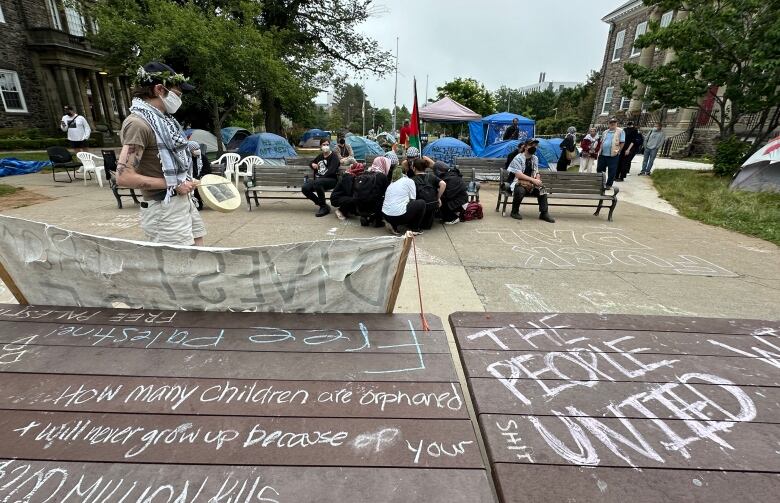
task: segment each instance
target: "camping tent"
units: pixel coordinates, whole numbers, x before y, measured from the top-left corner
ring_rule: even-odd
[[[380,145],[376,142],[363,137],[352,134],[348,134],[345,138],[347,143],[352,147],[355,159],[358,160],[365,160],[367,155],[372,155],[379,156],[384,155],[385,152]]]
[[[456,157],[474,157],[472,150],[466,143],[451,137],[445,137],[428,144],[423,150],[423,155],[427,156],[437,161],[442,161],[451,166],[453,166]]]
[[[200,129],[189,129],[184,131],[186,137],[190,140],[206,146],[208,152],[218,152],[218,141],[215,135],[214,135],[208,131]]]
[[[780,192],[780,137],[777,137],[758,150],[744,163],[734,178],[730,185],[731,189],[742,190],[756,192]]]
[[[331,135],[329,131],[322,131],[324,130],[313,128],[315,129],[310,129],[304,133],[298,145],[303,148],[319,148],[320,143],[319,143],[321,139],[330,139]]]
[[[243,156],[252,155],[260,156],[268,164],[284,164],[284,158],[293,157],[297,157],[297,153],[285,138],[272,133],[259,133],[248,136],[242,143],[237,151]]]
[[[559,156],[560,151],[559,147],[555,145],[554,140],[538,139],[539,143],[536,154],[539,160],[539,164],[540,168],[550,168],[556,164]],[[483,158],[505,158],[518,147],[519,140],[508,140],[506,141],[500,141],[486,147],[478,157]],[[560,138],[557,143],[560,143]]]
[[[427,105],[420,110],[420,117],[423,121],[438,122],[459,122],[478,121],[482,119],[480,115],[448,97],[445,97],[438,101]]]
[[[227,150],[234,151],[239,148],[239,147],[245,139],[251,135],[249,131],[243,128],[235,127],[227,127],[220,130],[223,144]]]
[[[527,118],[520,115],[507,112],[502,112],[482,118],[481,120],[469,122],[469,134],[473,151],[476,155],[480,155],[483,150],[488,146],[498,141],[502,141],[503,135],[506,128],[512,124],[512,120],[518,118],[520,133],[520,139],[533,137],[535,133],[535,121]]]

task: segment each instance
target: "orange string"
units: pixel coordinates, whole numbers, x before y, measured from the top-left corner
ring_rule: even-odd
[[[416,241],[414,237],[412,237],[413,248],[417,282],[418,292],[420,307],[420,312],[422,323],[422,327],[424,331],[430,331],[430,327],[425,317],[422,299],[420,279],[419,269],[418,265],[416,249]]]

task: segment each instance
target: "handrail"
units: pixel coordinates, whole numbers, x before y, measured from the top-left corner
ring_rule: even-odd
[[[670,137],[665,140],[660,152],[660,157],[669,157],[670,153],[678,150],[687,144],[690,140],[692,136],[692,131],[687,130]]]

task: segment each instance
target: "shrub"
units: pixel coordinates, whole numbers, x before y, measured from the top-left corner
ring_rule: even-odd
[[[62,146],[69,147],[70,143],[65,137],[60,137],[58,138],[0,138],[0,151],[25,150],[44,150],[49,147],[56,146]],[[102,135],[96,134],[91,136],[88,145],[97,148],[104,146]]]
[[[713,171],[720,176],[733,176],[738,170],[744,160],[745,155],[749,150],[751,146],[747,143],[742,141],[736,137],[733,136],[725,140],[720,141],[717,146],[713,167]]]

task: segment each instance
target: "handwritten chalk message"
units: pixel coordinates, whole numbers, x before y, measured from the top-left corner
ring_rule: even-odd
[[[474,386],[481,422],[496,453],[494,461],[529,463],[568,463],[576,465],[645,467],[656,466],[717,469],[724,462],[732,469],[780,469],[780,460],[777,456],[780,413],[776,386],[780,385],[780,330],[775,326],[760,327],[741,335],[678,333],[661,334],[638,332],[629,335],[603,330],[579,331],[559,321],[559,315],[551,314],[490,328],[460,330],[458,339],[470,378],[481,382]],[[497,400],[510,400],[510,405],[499,407],[492,404]]]
[[[394,237],[331,240],[246,248],[200,248],[159,245],[87,235],[36,222],[0,215],[0,251],[5,267],[29,302],[35,304],[106,307],[118,305],[134,308],[199,310],[250,310],[296,312],[384,312],[402,250],[403,239]]]

